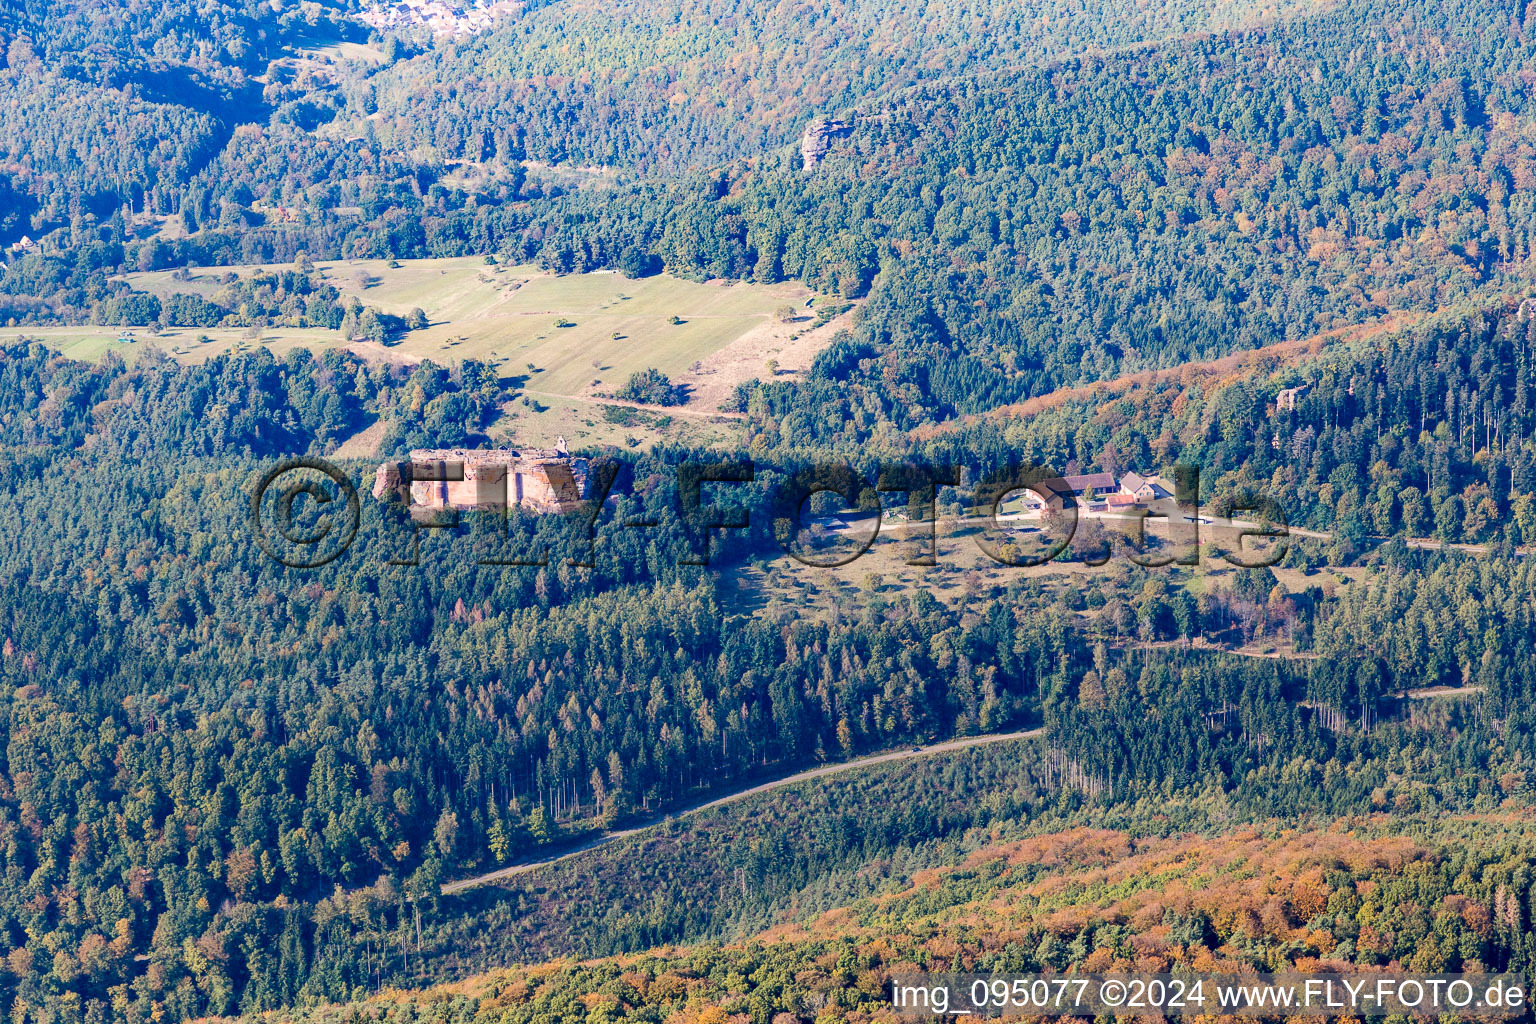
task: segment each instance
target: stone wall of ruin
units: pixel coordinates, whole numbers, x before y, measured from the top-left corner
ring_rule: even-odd
[[[521,507],[540,512],[562,512],[574,510],[588,494],[587,461],[555,450],[501,449],[481,450],[450,449],[411,451],[409,461],[393,461],[382,464],[377,471],[372,494],[381,500],[392,491],[408,486],[411,507],[430,510],[447,509],[461,510]]]

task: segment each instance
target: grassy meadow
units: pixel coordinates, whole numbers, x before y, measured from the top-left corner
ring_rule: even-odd
[[[387,345],[353,346],[375,357],[405,362],[479,359],[520,381],[520,393],[491,433],[515,431],[524,444],[552,441],[557,435],[616,443],[643,443],[668,428],[703,430],[716,411],[713,405],[678,410],[678,415],[641,414],[619,424],[604,419],[600,395],[617,390],[632,373],[652,366],[677,379],[698,363],[755,331],[771,335],[778,327],[774,312],[788,305],[803,307],[812,294],[802,286],[700,283],[664,275],[632,280],[610,271],[557,277],[532,267],[489,264],[479,256],[405,261],[357,260],[317,263],[327,280],[344,294],[387,313],[403,316],[418,307],[426,313],[430,327],[404,333]],[[0,329],[0,341],[23,336],[39,339],[72,358],[94,361],[110,350],[134,360],[152,345],[180,362],[195,363],[222,353],[265,346],[280,356],[297,346],[317,350],[347,344],[337,330],[270,327],[254,333],[242,328],[172,328],[153,335],[148,328],[131,328],[131,341],[120,327],[88,326]],[[134,273],[125,278],[135,289],[165,297],[179,292],[215,296],[229,273],[248,275],[274,266],[193,268],[190,279],[177,281],[169,271]]]
[[[470,358],[490,361],[520,376],[533,364],[532,391],[573,396],[618,386],[631,373],[652,366],[674,376],[769,319],[775,309],[790,303],[802,304],[811,293],[797,285],[758,286],[692,282],[664,275],[634,281],[608,271],[556,277],[533,268],[492,265],[477,257],[403,261],[391,268],[388,261],[363,260],[316,264],[331,284],[369,306],[402,316],[419,307],[428,315],[430,327],[403,335],[386,350],[392,358],[445,360]],[[213,295],[228,267],[194,271],[190,281],[175,281],[169,272],[135,273],[126,278],[134,288],[164,296],[180,291]],[[207,334],[214,342],[193,347],[182,343],[176,357],[196,360],[239,342],[242,331],[165,332],[162,347],[177,347],[181,334]],[[337,332],[273,328],[263,332],[262,343],[275,348],[294,342],[310,345],[342,344]],[[104,328],[110,345],[118,332]]]
[[[698,283],[663,275],[634,281],[609,272],[554,277],[534,268],[491,266],[478,257],[403,261],[394,269],[386,261],[362,260],[316,264],[341,292],[388,313],[402,315],[419,306],[431,321],[428,329],[405,333],[385,350],[389,357],[404,360],[482,358],[520,375],[535,367],[534,391],[574,395],[619,384],[632,372],[652,366],[674,375],[765,322],[784,304],[803,305],[811,293],[801,286]],[[120,343],[121,327],[87,325],[55,328],[8,328],[0,337],[24,334],[49,340],[72,357],[90,359],[112,348],[130,354],[151,342],[183,362],[193,362],[255,342],[239,328],[174,328],[152,337],[147,328],[133,328],[134,342]],[[248,274],[273,267],[249,267],[193,269],[190,280],[178,281],[167,271],[128,274],[125,279],[136,289],[164,297],[179,292],[213,296],[227,273]],[[259,342],[279,352],[298,345],[317,349],[343,344],[338,332],[274,327],[262,330]]]

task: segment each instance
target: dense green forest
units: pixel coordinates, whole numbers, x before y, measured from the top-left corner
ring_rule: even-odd
[[[270,103],[258,78],[304,38],[355,33],[336,5],[310,2],[273,6],[251,0],[233,2],[99,5],[78,0],[20,0],[0,15],[0,145],[6,156],[6,175],[23,208],[10,212],[31,217],[31,233],[60,224],[78,233],[84,224],[126,213],[159,210],[176,203],[195,174],[228,142],[236,125],[282,116],[282,105]]]
[[[565,272],[657,263],[683,276],[794,280],[848,295],[870,294],[859,330],[820,367],[839,392],[857,382],[864,409],[810,400],[839,431],[867,438],[870,419],[903,427],[983,409],[1067,385],[1296,338],[1393,310],[1431,310],[1522,278],[1530,250],[1529,157],[1522,148],[1529,43],[1513,9],[1493,3],[1468,12],[1402,0],[1376,0],[1269,25],[1182,38],[1165,46],[945,77],[866,103],[823,163],[806,172],[796,152],[766,145],[749,160],[626,183],[603,175],[580,187],[529,177],[520,161],[563,159],[522,149],[464,115],[476,176],[450,147],[391,138],[370,115],[348,139],[281,122],[238,132],[172,195],[144,199],[139,207],[183,222],[176,237],[133,238],[119,208],[73,218],[39,211],[32,220],[46,251],[20,258],[0,279],[0,291],[18,322],[82,314],[61,290],[98,271],[311,258],[445,255],[492,250]],[[436,117],[457,118],[453,104],[426,99],[399,120],[427,132]],[[637,152],[603,154],[604,164],[634,169]],[[452,55],[423,64],[451,77]],[[70,253],[93,250],[92,267]]]
[[[1138,808],[1137,826],[1105,826],[1086,813],[1074,829],[1050,821],[1026,837],[978,836],[967,852],[870,896],[857,896],[840,908],[730,942],[655,949],[644,954],[492,970],[467,982],[413,991],[362,992],[350,1003],[284,1012],[277,1018],[304,1021],[492,1021],[674,1020],[712,1024],[728,1020],[816,1019],[884,1022],[903,1019],[890,1006],[889,981],[916,971],[1049,972],[1080,968],[1096,971],[1366,971],[1389,960],[1419,971],[1484,969],[1492,965],[1529,963],[1529,828],[1493,816],[1452,823],[1416,817],[1323,829],[1274,822],[1170,835],[1147,823],[1159,817],[1151,808]]]
[[[1316,356],[1260,356],[1249,364],[1160,377],[1128,390],[1076,396],[1028,417],[988,416],[954,431],[922,434],[911,445],[933,464],[1007,462],[1109,471],[1183,463],[1201,468],[1201,496],[1214,506],[1248,491],[1279,501],[1291,525],[1335,532],[1327,557],[1342,565],[1384,536],[1437,537],[1441,540],[1520,545],[1536,541],[1533,465],[1531,344],[1536,330],[1527,302],[1507,298],[1460,308],[1409,327],[1327,347]],[[792,450],[792,439],[816,422],[797,410],[792,397],[762,391],[748,403],[752,447],[769,453]],[[1303,388],[1292,409],[1278,407],[1282,389]]]
[[[1112,49],[1190,32],[1234,29],[1292,18],[1308,10],[1310,5],[1210,4],[1198,0],[1147,7],[1120,5],[1098,7],[1056,2],[1005,3],[992,0],[935,6],[907,3],[796,5],[670,0],[664,3],[559,3],[498,32],[456,43],[436,61],[405,61],[376,76],[352,100],[378,108],[380,137],[403,151],[429,145],[444,157],[478,161],[498,156],[654,171],[684,171],[757,155],[796,139],[807,115],[861,105],[874,105],[919,82],[992,73],[1091,50]]]
[[[388,565],[401,537],[370,527],[346,556],[311,574],[275,566],[250,543],[243,513],[264,457],[324,449],[371,417],[385,418],[394,444],[471,439],[495,385],[465,366],[394,368],[337,353],[278,361],[264,351],[183,368],[167,360],[79,365],[32,345],[5,350],[7,471],[4,693],[7,774],[4,923],[14,950],[10,992],[48,1019],[78,1004],[137,1018],[163,1008],[178,1018],[348,997],[361,985],[475,971],[509,957],[620,950],[732,933],[820,884],[838,888],[859,863],[987,827],[1145,800],[1148,790],[1225,793],[1222,799],[1255,818],[1482,806],[1530,759],[1529,570],[1513,551],[1478,556],[1362,544],[1366,581],[1330,598],[1317,589],[1288,596],[1269,570],[1230,572],[1226,585],[1197,594],[1172,577],[1118,564],[1090,588],[1021,578],[951,603],[922,590],[870,597],[836,620],[763,618],[740,606],[715,567],[678,566],[687,539],[671,478],[686,450],[632,454],[618,485],[621,507],[663,521],[655,534],[602,524],[590,570],[568,564],[572,533],[556,518],[513,519],[513,548],[551,552],[545,567],[477,565],[461,542],[424,544],[432,572]],[[884,824],[856,800],[804,850],[708,857],[669,877],[679,896],[750,870],[742,902],[655,901],[656,884],[620,865],[635,902],[612,904],[600,921],[570,915],[579,890],[437,896],[442,881],[532,856],[613,823],[757,776],[908,742],[1043,722],[1051,746],[1021,777],[1002,759],[943,793],[965,793],[964,808],[917,810],[894,798]],[[1255,661],[1179,647],[1261,629],[1283,632],[1318,661]],[[1442,681],[1483,685],[1475,710],[1401,722],[1400,690]],[[772,553],[773,534],[763,514],[754,529],[722,549],[726,567]],[[1480,345],[1498,333],[1469,329],[1444,335]],[[1401,344],[1419,344],[1439,329],[1416,329]]]
[[[1361,0],[1329,5],[911,4],[531,3],[475,38],[367,32],[346,4],[23,1],[0,15],[0,318],[18,338],[0,352],[0,1008],[14,1024],[181,1021],[351,1000],[523,961],[633,954],[668,943],[739,943],[648,957],[598,1016],[788,1024],[867,1013],[856,984],[903,960],[1015,970],[1074,965],[1340,962],[1432,969],[1531,969],[1529,836],[1508,823],[1531,803],[1536,445],[1531,295],[1536,21],[1513,1]],[[376,426],[378,456],[481,443],[526,382],[471,359],[444,365],[261,347],[262,327],[301,327],[384,341],[412,325],[342,296],[312,261],[455,255],[583,271],[803,284],[861,307],[805,372],[737,386],[728,443],[577,450],[618,461],[613,507],[599,510],[591,545],[565,516],[481,516],[427,537],[410,567],[411,529],[366,495],[356,544],[313,571],[276,565],[252,537],[250,491],[278,458],[325,455]],[[1081,544],[1046,569],[840,588],[825,614],[797,613],[751,589],[783,568],[773,491],[811,461],[846,458],[862,473],[903,457],[960,469],[939,507],[967,506],[988,472],[1028,463],[1066,472],[1198,469],[1208,511],[1265,504],[1302,529],[1277,569],[1096,567]],[[1111,911],[1096,889],[1052,919],[988,917],[991,896],[1051,881],[998,846],[1028,842],[1084,872],[1157,855],[1170,836],[1267,857],[1240,826],[1318,836],[1340,821],[1337,857],[1276,868],[1281,890],[1170,895],[1166,906]],[[876,751],[1035,726],[1037,739],[873,769],[699,814],[508,881],[444,894],[442,884],[555,853],[763,779]],[[79,363],[24,335],[82,324],[251,330],[252,349],[184,364],[149,346]],[[505,978],[432,1019],[562,1019],[626,969],[610,961]],[[754,459],[748,529],[713,533],[678,502],[681,464]],[[687,392],[653,369],[620,386],[619,398],[679,404]],[[831,148],[808,167],[795,143],[824,116]],[[1011,937],[997,944],[943,925],[944,913]],[[378,459],[336,460],[365,492]],[[212,287],[192,288],[187,266],[226,268]],[[154,295],[123,275],[174,271]],[[1455,700],[1420,700],[1431,685],[1465,690]]]

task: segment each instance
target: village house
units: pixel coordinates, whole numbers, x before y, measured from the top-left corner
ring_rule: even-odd
[[[17,257],[24,256],[36,249],[37,245],[29,236],[23,235],[20,240],[6,247],[4,251]],[[6,269],[8,264],[0,261],[0,270]]]
[[[1025,510],[1029,512],[1060,511],[1075,502],[1079,508],[1092,512],[1124,512],[1174,495],[1173,491],[1159,476],[1145,477],[1130,472],[1117,481],[1112,473],[1080,474],[1041,481],[1036,490],[1022,491]]]
[[[1026,512],[1039,513],[1047,511],[1061,511],[1070,503],[1071,493],[1060,478],[1041,481],[1032,489],[1028,489],[1021,492],[1022,501]]]
[[[1121,493],[1114,493],[1106,496],[1105,503],[1109,511],[1121,511],[1142,506],[1145,503],[1135,496]]]
[[[1129,496],[1140,502],[1145,503],[1174,496],[1174,491],[1159,476],[1143,477],[1135,473],[1128,473],[1120,479],[1119,492],[1122,496]]]
[[[437,34],[475,34],[491,28],[500,18],[518,15],[525,7],[523,0],[451,0],[398,0],[394,2],[371,5],[355,16],[360,22],[381,30],[418,27],[428,28]]]

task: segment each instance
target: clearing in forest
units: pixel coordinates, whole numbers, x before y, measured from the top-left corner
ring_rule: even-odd
[[[737,366],[744,376],[767,376],[766,362],[798,325],[779,323],[779,313],[792,307],[810,329],[809,290],[795,282],[770,285],[687,281],[664,274],[632,280],[610,271],[558,276],[530,267],[487,264],[482,256],[404,261],[356,260],[316,263],[331,284],[366,305],[402,317],[418,307],[426,313],[429,327],[400,334],[384,346],[367,346],[377,354],[401,361],[481,359],[499,366],[507,376],[528,377],[527,388],[545,394],[588,397],[620,387],[631,373],[654,366],[682,383],[693,367],[752,333],[762,338],[763,355],[757,366]],[[297,346],[320,349],[345,343],[337,330],[264,327],[258,340],[241,328],[173,328],[153,336],[148,328],[132,328],[133,342],[121,343],[122,327],[86,325],[77,327],[12,329],[61,348],[68,356],[89,359],[115,348],[129,355],[151,343],[182,362],[197,362],[219,353],[262,344],[280,353]],[[178,280],[168,271],[127,274],[132,287],[163,297],[179,292],[215,296],[226,276],[279,268],[247,266],[192,269],[190,279]],[[815,353],[779,359],[781,373],[794,371]],[[830,339],[831,330],[821,329],[814,334]]]
[[[552,443],[557,435],[616,443],[642,443],[683,420],[709,422],[741,381],[802,373],[852,313],[818,319],[813,293],[798,283],[693,282],[663,274],[633,280],[607,271],[559,276],[528,266],[503,266],[475,256],[437,259],[321,261],[315,265],[340,292],[382,312],[403,317],[420,308],[429,326],[399,334],[385,344],[351,343],[358,354],[409,363],[427,359],[443,364],[466,359],[489,361],[527,400],[509,404],[491,434],[515,432],[523,443]],[[0,332],[0,340],[21,336],[41,340],[70,357],[93,360],[112,349],[131,359],[153,346],[180,362],[196,363],[218,354],[263,345],[280,356],[299,346],[318,351],[348,344],[339,331],[308,328],[172,328],[154,335],[147,327],[86,326],[17,328]],[[604,417],[604,395],[615,393],[634,372],[656,367],[688,391],[687,404],[621,420]],[[165,298],[179,291],[214,299],[232,274],[244,276],[292,265],[194,268],[180,280],[170,270],[125,275],[132,288]]]

